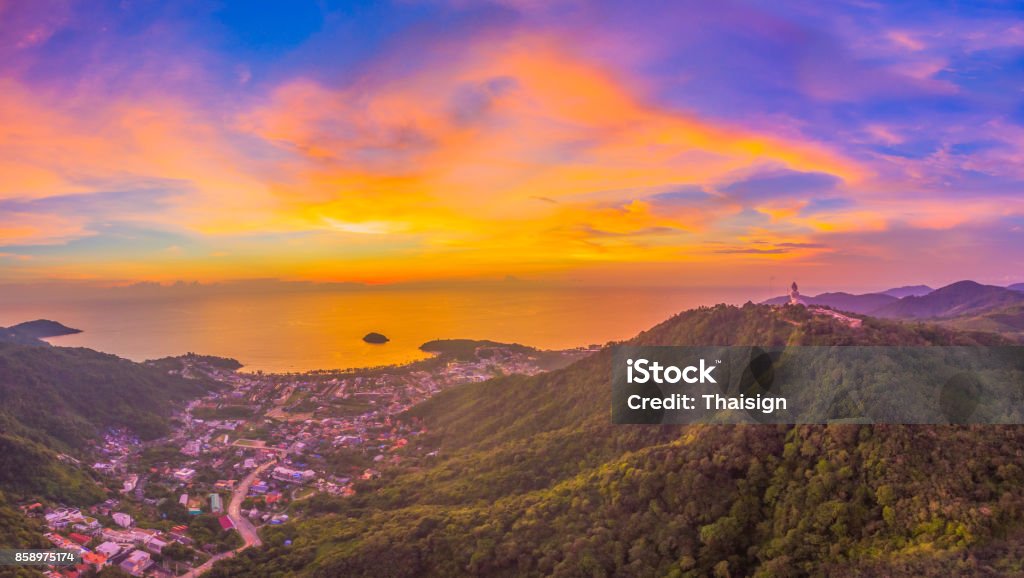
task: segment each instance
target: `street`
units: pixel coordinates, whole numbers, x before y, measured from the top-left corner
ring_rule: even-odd
[[[251,546],[258,546],[262,544],[256,528],[249,519],[241,515],[241,505],[247,495],[252,484],[261,473],[277,461],[272,460],[258,467],[245,477],[235,489],[228,506],[227,513],[244,541],[243,545],[236,549],[213,556],[203,564],[183,576],[190,578],[195,578],[210,570],[217,561],[231,557]]]

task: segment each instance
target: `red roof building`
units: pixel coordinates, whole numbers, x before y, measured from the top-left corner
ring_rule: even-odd
[[[90,564],[100,569],[107,561],[107,557],[101,554],[96,553],[92,552],[86,552],[82,554],[82,559],[85,563]]]
[[[220,516],[218,520],[221,526],[225,530],[229,530],[234,528],[234,524],[228,516],[224,515],[225,516]]]
[[[91,538],[82,534],[76,533],[70,533],[68,536],[69,539],[83,546],[87,545],[91,540]]]

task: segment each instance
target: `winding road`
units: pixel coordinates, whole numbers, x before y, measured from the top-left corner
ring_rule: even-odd
[[[235,556],[239,552],[253,546],[260,546],[262,543],[256,528],[249,519],[241,514],[241,504],[247,496],[249,489],[258,476],[269,467],[276,463],[276,460],[272,460],[259,466],[244,478],[236,487],[231,497],[227,510],[227,514],[244,541],[243,545],[236,549],[213,556],[203,564],[183,576],[190,578],[195,578],[210,570],[217,561]]]

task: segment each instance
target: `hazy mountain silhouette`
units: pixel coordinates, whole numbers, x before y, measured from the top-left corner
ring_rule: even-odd
[[[881,292],[883,294],[891,296],[899,299],[910,296],[922,296],[932,292],[934,289],[926,285],[911,285],[894,288]]]
[[[997,286],[983,285],[973,281],[961,281],[936,290],[924,296],[909,296],[873,311],[873,315],[884,317],[904,319],[940,319],[979,314],[999,308],[1024,303],[1024,293]]]

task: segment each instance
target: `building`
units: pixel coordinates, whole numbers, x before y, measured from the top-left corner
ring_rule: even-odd
[[[170,538],[174,541],[187,546],[191,546],[193,542],[191,538],[187,536],[188,526],[183,525],[179,525],[172,528],[170,532]]]
[[[130,474],[123,482],[123,493],[128,493],[132,491],[136,488],[139,478],[137,474]]]
[[[162,539],[154,537],[145,543],[145,548],[151,552],[160,554],[165,546],[166,547],[168,543]]]
[[[172,474],[175,479],[181,482],[187,483],[191,482],[194,478],[196,474],[195,470],[191,468],[182,468],[177,470]]]
[[[76,508],[59,508],[49,513],[45,514],[45,518],[47,525],[54,529],[66,526],[70,523],[80,521],[83,517],[80,510]]]
[[[122,527],[128,528],[132,525],[133,521],[130,515],[126,513],[120,512],[115,512],[112,516],[115,523]]]
[[[152,564],[150,553],[140,550],[135,550],[124,560],[120,563],[119,567],[126,572],[134,576],[142,576],[148,567]]]
[[[89,533],[93,533],[101,528],[99,521],[91,517],[82,517],[81,519],[74,522],[72,527],[78,532]]]
[[[312,470],[305,470],[301,471],[281,466],[276,466],[272,473],[272,477],[277,480],[292,483],[304,483],[313,480],[317,474]]]
[[[218,520],[223,530],[230,530],[235,528],[234,524],[229,516],[223,515],[225,516],[220,516]]]
[[[133,543],[140,544],[146,544],[152,539],[158,536],[160,532],[158,530],[141,528],[134,528],[132,532]]]
[[[86,564],[91,565],[97,569],[100,569],[106,565],[108,558],[104,555],[92,552],[84,552],[82,555],[82,561]]]
[[[122,547],[114,542],[106,541],[95,548],[96,552],[105,556],[109,559],[121,552]]]
[[[188,506],[189,497],[188,493],[182,493],[179,498],[178,503],[183,506],[186,507]]]
[[[189,456],[194,457],[198,456],[201,452],[202,448],[202,443],[198,440],[194,440],[187,443],[182,449],[182,453]]]
[[[210,502],[211,512],[216,513],[221,513],[223,510],[223,506],[221,498],[219,494],[210,494],[209,498]]]
[[[101,531],[101,535],[104,540],[121,544],[131,544],[134,540],[133,535],[129,532],[109,528],[105,528]]]

